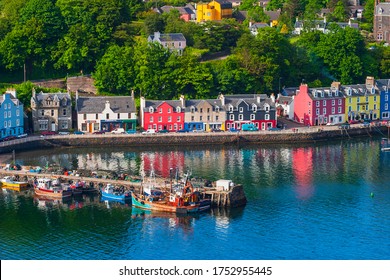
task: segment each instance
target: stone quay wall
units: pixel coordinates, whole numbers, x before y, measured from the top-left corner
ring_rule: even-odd
[[[388,132],[389,128],[385,126],[379,127],[370,127],[364,128],[360,127],[352,128],[347,130],[334,128],[333,129],[309,128],[301,128],[294,130],[270,131],[246,132],[233,133],[227,132],[205,133],[173,133],[146,135],[139,134],[129,135],[125,134],[117,135],[108,134],[100,135],[86,134],[88,135],[57,135],[41,137],[36,136],[4,142],[0,143],[0,153],[9,153],[15,151],[58,147],[92,147],[111,146],[142,147],[153,146],[157,147],[170,146],[236,145],[276,143],[306,143],[339,139],[350,139],[354,137],[359,137],[388,136]]]

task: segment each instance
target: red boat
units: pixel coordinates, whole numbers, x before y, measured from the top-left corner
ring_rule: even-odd
[[[72,194],[72,190],[68,187],[70,186],[64,186],[60,184],[54,184],[53,180],[46,178],[40,178],[34,181],[34,190],[35,194],[43,196],[61,199],[62,198],[66,198],[71,196]]]

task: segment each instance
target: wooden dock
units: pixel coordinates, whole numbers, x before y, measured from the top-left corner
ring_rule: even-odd
[[[125,180],[116,180],[100,178],[68,175],[62,175],[51,173],[42,173],[32,172],[25,170],[10,170],[0,169],[0,177],[11,176],[21,181],[28,181],[31,187],[35,179],[40,178],[60,179],[61,182],[70,183],[80,181],[85,181],[87,185],[94,186],[98,191],[99,187],[107,184],[111,184],[118,187],[123,186],[125,190],[130,190],[136,192],[140,192],[142,187],[142,182],[136,182]],[[238,207],[246,205],[247,200],[245,196],[244,190],[242,185],[235,185],[228,191],[222,191],[212,187],[204,187],[194,186],[196,190],[204,194],[206,198],[211,199],[213,207]],[[169,190],[170,188],[170,181],[159,179],[157,182],[160,187]]]

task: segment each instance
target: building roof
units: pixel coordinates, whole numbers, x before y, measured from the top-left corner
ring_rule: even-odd
[[[379,80],[375,80],[375,83],[377,87],[380,91],[388,90],[390,87],[390,79],[377,79]]]
[[[181,100],[145,100],[145,107],[143,108],[147,108],[151,107],[156,108],[160,106],[164,103],[170,104],[169,105],[174,108],[179,107],[183,108],[182,107],[182,105]]]
[[[383,3],[378,3],[375,8],[375,15],[386,16],[390,16],[390,2],[381,2]]]
[[[153,41],[157,40],[161,42],[165,42],[180,41],[187,41],[182,33],[169,33],[163,34],[159,32],[155,32],[154,35],[150,35],[148,39],[148,40]]]
[[[70,105],[71,99],[70,95],[67,91],[67,93],[60,93],[62,92],[54,93],[43,93],[42,91],[38,93],[34,93],[34,91],[31,99],[32,100],[37,104],[41,103],[49,98],[50,98],[54,101],[61,101],[65,99],[67,102],[67,106]]]
[[[134,101],[131,96],[99,96],[95,97],[78,97],[76,107],[77,112],[82,114],[93,113],[101,113],[105,109],[105,105],[107,101],[108,101],[113,112],[118,113],[132,113],[136,112]]]
[[[232,3],[228,1],[224,0],[215,0],[215,2],[218,2],[221,6],[222,9],[232,9]]]

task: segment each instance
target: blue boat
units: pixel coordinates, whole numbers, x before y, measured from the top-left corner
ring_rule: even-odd
[[[130,200],[131,198],[131,193],[127,191],[125,191],[123,187],[116,188],[111,184],[108,183],[104,188],[102,186],[101,190],[101,194],[103,198],[105,198],[118,201],[123,201]]]

